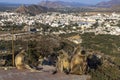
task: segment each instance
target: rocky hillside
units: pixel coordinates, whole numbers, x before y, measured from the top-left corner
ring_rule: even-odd
[[[120,13],[120,4],[118,5],[113,5],[111,8],[111,10],[115,11],[119,11]]]
[[[102,12],[100,11],[105,12],[120,12],[120,0],[109,0],[111,1],[101,2],[95,5],[96,9],[95,7],[95,11],[99,11]]]
[[[15,11],[19,13],[34,15],[47,12],[51,11],[54,12],[66,12],[64,13],[73,12],[87,12],[91,11],[100,12],[120,12],[120,0],[110,0],[112,1],[98,3],[97,5],[93,6],[88,5],[74,2],[70,2],[56,1],[43,1],[39,4],[37,5],[33,5],[25,6],[23,5],[16,9]]]
[[[99,7],[111,7],[115,5],[120,5],[120,0],[112,0],[105,2],[101,2],[96,5]]]
[[[21,6],[15,10],[16,12],[20,13],[33,15],[41,13],[47,12],[48,9],[45,7],[43,7],[39,5],[40,6],[36,5],[32,5],[28,6],[23,5]]]
[[[71,2],[57,1],[42,1],[39,5],[50,8],[64,8],[68,7],[66,8],[71,7],[78,7],[89,6],[86,4],[84,4],[76,2]]]

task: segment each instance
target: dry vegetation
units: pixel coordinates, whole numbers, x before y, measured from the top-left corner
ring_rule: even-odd
[[[89,73],[92,77],[92,80],[119,80],[120,78],[120,59],[120,49],[119,51],[120,45],[120,36],[104,35],[96,35],[93,33],[84,33],[86,34],[82,34],[81,36],[83,40],[81,41],[83,41],[81,45],[84,49],[94,51],[92,52],[99,53],[101,56],[102,54],[102,65],[98,66],[98,68],[96,69],[91,69],[90,68]],[[38,58],[41,54],[44,57],[48,57],[50,55],[56,55],[58,51],[62,49],[66,51],[71,54],[73,52],[73,48],[77,45],[75,45],[71,42],[68,41],[63,38],[68,37],[72,35],[76,35],[76,33],[73,34],[64,35],[60,35],[60,37],[54,36],[41,36],[37,37],[37,35],[34,39],[32,36],[31,39],[27,41],[26,40],[20,41],[15,41],[15,52],[17,53],[19,51],[19,47],[21,47],[27,51],[28,55],[28,63],[32,65],[36,65],[38,64],[34,64],[37,60],[38,62]],[[6,49],[11,50],[11,41],[2,41],[2,43],[0,45],[0,49],[2,50]],[[5,66],[10,65],[11,61],[9,59],[9,62]]]
[[[84,47],[87,49],[89,49],[103,53],[104,53],[102,66],[101,66],[96,70],[90,70],[90,74],[92,75],[92,79],[95,80],[119,80],[120,78],[120,61],[119,63],[120,59],[120,53],[119,49],[120,45],[119,39],[120,41],[120,36],[104,35],[96,35],[93,33],[86,33],[82,35],[83,42],[82,45]]]

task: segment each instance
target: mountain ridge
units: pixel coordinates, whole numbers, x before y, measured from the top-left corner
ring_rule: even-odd
[[[77,2],[72,2],[58,1],[41,1],[39,4],[39,5],[50,8],[60,8],[73,7],[79,7],[90,6],[87,4],[85,4]]]
[[[31,5],[27,6],[23,5],[19,7],[14,11],[16,12],[26,14],[26,13],[31,15],[35,15],[40,13],[44,13],[48,11],[48,8],[41,6],[35,5]]]
[[[120,5],[120,0],[109,0],[111,1],[107,1],[101,2],[96,4],[97,7],[109,7],[109,8],[115,5]]]

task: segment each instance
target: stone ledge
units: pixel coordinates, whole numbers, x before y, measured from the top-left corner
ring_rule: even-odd
[[[0,69],[0,80],[90,80],[91,77],[88,75],[70,75],[72,74],[67,75],[62,73],[58,73],[54,75],[48,72],[31,72],[27,70],[22,71],[24,70],[18,70],[14,68],[6,70]]]

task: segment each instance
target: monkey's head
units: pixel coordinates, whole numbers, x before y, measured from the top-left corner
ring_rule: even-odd
[[[85,55],[86,53],[85,49],[84,51],[83,49],[81,52],[82,55]]]

